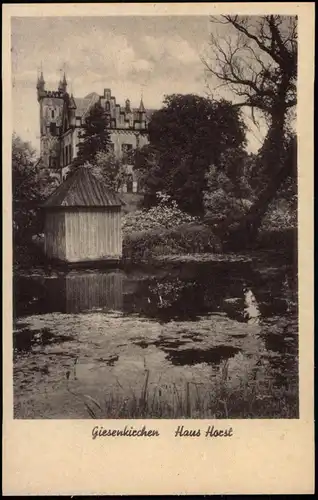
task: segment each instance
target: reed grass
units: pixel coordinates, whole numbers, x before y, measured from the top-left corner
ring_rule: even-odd
[[[244,381],[234,388],[229,384],[227,377],[227,367],[225,364],[220,379],[207,385],[188,381],[184,381],[183,386],[178,386],[174,383],[161,385],[160,378],[152,389],[149,385],[150,369],[145,370],[143,382],[140,388],[130,389],[130,395],[118,382],[116,388],[100,402],[88,395],[76,396],[81,398],[89,416],[94,419],[115,418],[137,419],[142,418],[161,418],[165,419],[188,418],[194,418],[203,419],[207,418],[222,419],[234,418],[238,419],[255,418],[298,418],[298,390],[292,383],[287,387],[275,387],[271,380],[259,381],[255,375],[252,379]]]

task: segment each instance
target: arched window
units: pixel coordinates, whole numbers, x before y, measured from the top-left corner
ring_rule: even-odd
[[[51,110],[51,118],[54,119],[55,115],[54,110]]]

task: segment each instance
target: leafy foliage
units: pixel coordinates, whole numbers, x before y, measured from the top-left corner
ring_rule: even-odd
[[[124,234],[130,234],[136,231],[147,231],[159,229],[166,229],[175,228],[181,225],[195,222],[198,220],[190,215],[180,210],[177,206],[176,202],[169,197],[171,196],[161,193],[157,193],[157,197],[159,201],[158,205],[148,210],[138,210],[128,214],[123,217],[122,226]]]
[[[209,252],[216,253],[221,250],[221,245],[219,240],[213,233],[210,228],[204,225],[192,224],[186,224],[174,229],[157,228],[149,231],[133,232],[125,236],[123,242],[123,258],[135,262],[141,262],[148,261],[158,256],[176,254],[180,255],[198,253],[205,253]]]
[[[278,230],[292,229],[297,227],[297,209],[294,207],[292,202],[280,199],[275,199],[269,206],[268,210],[263,219],[260,229],[264,231],[265,230],[277,231]]]
[[[120,160],[117,159],[113,152],[109,151],[98,151],[95,155],[93,164],[91,166],[93,172],[95,176],[103,180],[109,188],[117,191],[119,188],[125,181],[127,177],[127,172]]]
[[[206,175],[207,183],[207,189],[204,194],[205,216],[216,223],[226,218],[230,215],[238,218],[246,213],[252,202],[253,194],[249,181],[250,171],[250,157],[245,151],[240,152],[228,150],[225,155],[221,155],[220,162],[218,166],[211,165]]]
[[[90,110],[80,133],[81,142],[79,144],[78,154],[71,166],[70,173],[80,165],[84,165],[92,169],[95,176],[103,180],[109,188],[117,191],[122,183],[126,182],[127,173],[121,161],[117,159],[114,153],[110,148],[110,136],[108,128],[109,116],[98,101]]]
[[[151,206],[156,203],[156,192],[161,191],[167,193],[176,201],[181,209],[193,215],[202,215],[204,211],[203,198],[203,192],[207,189],[206,176],[208,168],[212,164],[221,169],[228,150],[235,151],[239,154],[245,145],[245,128],[239,111],[226,101],[218,102],[191,94],[183,95],[168,95],[164,102],[164,107],[153,114],[149,127],[149,133],[150,145],[142,149],[136,159],[135,168],[140,171],[144,186],[146,206]]]
[[[109,117],[105,110],[98,101],[92,106],[87,115],[79,135],[80,140],[77,157],[74,162],[74,167],[87,163],[94,163],[96,153],[101,151],[106,153],[109,149],[110,139],[108,128]]]
[[[14,238],[16,243],[24,244],[32,238],[32,236],[41,230],[41,219],[39,211],[39,204],[56,188],[58,181],[50,175],[49,171],[42,166],[41,162],[36,162],[35,152],[29,143],[25,142],[20,138],[14,134],[12,138],[12,184],[13,206],[13,224]]]

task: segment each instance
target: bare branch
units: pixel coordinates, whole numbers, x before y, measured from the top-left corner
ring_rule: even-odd
[[[214,86],[215,90],[227,86],[237,97],[244,97],[244,101],[240,105],[259,109],[264,113],[273,117],[279,107],[287,109],[296,104],[296,86],[295,81],[297,70],[297,35],[295,18],[290,19],[271,15],[257,18],[246,16],[224,16],[212,19],[213,24],[220,25],[223,32],[221,37],[217,32],[211,33],[212,60],[208,61],[202,58],[207,73],[214,76],[220,83]],[[227,26],[235,32],[231,33],[223,26]]]

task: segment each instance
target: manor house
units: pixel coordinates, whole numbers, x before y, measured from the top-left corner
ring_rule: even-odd
[[[127,191],[137,191],[137,182],[133,175],[132,165],[129,164],[129,153],[148,144],[148,124],[153,110],[146,110],[141,97],[139,108],[132,108],[128,98],[125,102],[125,107],[118,104],[110,89],[105,89],[102,97],[94,92],[83,98],[76,98],[67,92],[67,82],[65,72],[59,83],[57,90],[52,91],[46,90],[42,71],[37,82],[37,96],[40,107],[40,151],[42,163],[58,176],[60,181],[64,180],[72,160],[77,155],[79,140],[79,132],[91,107],[99,101],[106,111],[107,115],[107,125],[109,129],[111,141],[111,146],[117,158],[127,162],[126,166],[129,180],[122,190]]]

